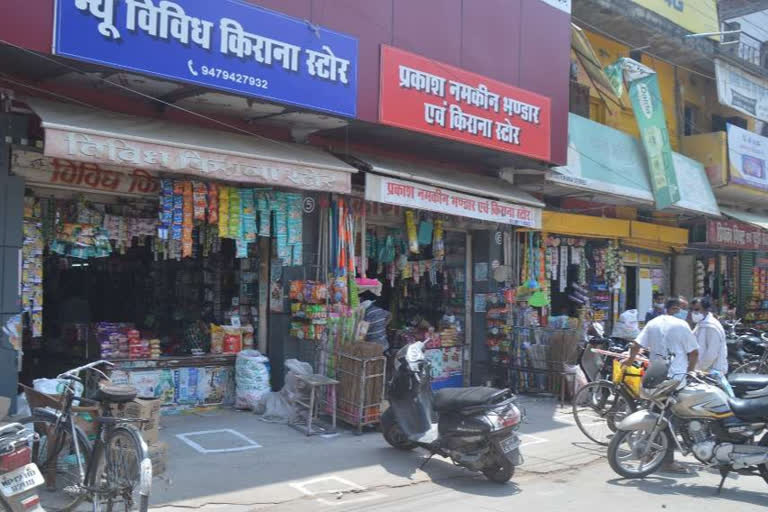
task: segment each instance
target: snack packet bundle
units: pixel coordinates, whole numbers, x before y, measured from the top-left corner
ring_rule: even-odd
[[[270,194],[267,192],[256,192],[256,207],[258,214],[258,218],[259,222],[258,231],[259,236],[267,237],[271,236],[271,215]]]
[[[182,241],[183,210],[183,183],[179,181],[175,181],[173,184],[173,207],[172,216],[171,239],[177,241]]]
[[[193,184],[189,180],[183,183],[183,209],[182,232],[182,257],[192,257],[193,243],[192,235],[194,226],[194,211]]]
[[[218,189],[218,201],[219,203],[218,218],[219,238],[229,238],[229,203],[230,187],[224,186],[220,186]]]
[[[205,222],[206,212],[208,202],[207,193],[207,187],[205,183],[195,181],[193,184],[193,216],[195,221],[201,222]]]
[[[304,287],[305,281],[298,280],[294,280],[289,282],[289,299],[296,301],[304,301]]]
[[[240,189],[241,199],[242,223],[243,236],[246,242],[250,243],[255,242],[258,231],[256,202],[254,196],[254,191],[251,189]]]
[[[222,327],[214,324],[210,324],[211,339],[211,343],[210,347],[211,353],[216,354],[220,354],[223,352],[224,340],[224,331]]]
[[[219,206],[218,189],[218,185],[214,183],[207,183],[208,191],[207,195],[208,201],[208,213],[207,222],[210,224],[218,224],[218,214]]]
[[[169,236],[169,232],[173,219],[173,203],[174,199],[173,190],[173,182],[169,179],[161,179],[161,185],[160,208],[160,224],[158,228],[158,237],[162,240],[168,240]]]
[[[441,220],[435,220],[434,225],[432,247],[433,245],[433,255],[434,259],[439,260],[443,260],[445,256],[444,234],[443,221]]]
[[[332,286],[332,290],[331,301],[338,304],[348,304],[348,277],[338,277],[333,280]]]
[[[409,251],[414,254],[419,254],[419,247],[416,224],[415,221],[415,213],[411,210],[407,210],[405,213],[406,228],[408,244]]]
[[[282,260],[285,264],[291,261],[292,255],[288,240],[287,213],[288,206],[286,194],[281,192],[277,192],[270,204],[274,213],[274,219],[273,234],[276,238],[277,242],[277,257]]]
[[[240,194],[237,188],[229,188],[229,238],[235,239],[240,238],[241,228],[241,209]]]

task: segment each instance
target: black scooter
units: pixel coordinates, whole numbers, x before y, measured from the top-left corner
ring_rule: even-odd
[[[516,466],[521,464],[520,441],[517,431],[521,422],[521,412],[515,404],[516,397],[510,390],[484,387],[447,388],[432,392],[430,369],[423,352],[424,342],[416,342],[401,348],[395,357],[393,377],[388,384],[389,407],[382,416],[381,422],[384,438],[393,447],[404,450],[420,447],[431,452],[424,465],[436,454],[451,459],[455,464],[474,471],[480,471],[493,482],[504,483],[512,478]]]

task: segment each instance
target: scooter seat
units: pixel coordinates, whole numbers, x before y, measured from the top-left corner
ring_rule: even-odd
[[[761,398],[745,399],[729,399],[729,404],[734,414],[740,419],[750,421],[754,420],[761,421],[768,419],[768,397],[759,397]]]
[[[458,411],[470,407],[488,405],[492,405],[509,392],[509,390],[486,387],[468,387],[466,388],[444,388],[437,391],[434,396],[433,406],[435,411],[440,412]]]
[[[768,386],[768,375],[754,374],[735,374],[727,376],[727,379],[733,389],[735,394],[739,396],[747,392],[761,389]]]

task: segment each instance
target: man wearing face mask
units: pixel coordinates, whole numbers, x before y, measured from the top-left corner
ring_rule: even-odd
[[[653,319],[659,316],[664,314],[664,300],[662,295],[658,293],[654,293],[653,298],[653,307],[646,313],[645,318],[645,323],[649,322]]]
[[[691,318],[695,325],[694,331],[699,347],[699,357],[697,365],[698,370],[708,373],[712,371],[717,371],[724,375],[728,372],[726,335],[722,326],[711,311],[712,303],[708,297],[694,298],[691,304]]]

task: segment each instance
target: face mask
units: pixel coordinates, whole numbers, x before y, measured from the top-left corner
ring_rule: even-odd
[[[704,313],[698,312],[693,312],[692,315],[692,319],[694,323],[698,323],[702,321],[705,317]]]
[[[687,319],[688,311],[689,310],[682,309],[680,310],[673,315],[676,317],[685,320]]]
[[[664,307],[664,303],[655,303],[654,306],[657,309],[663,309]]]

